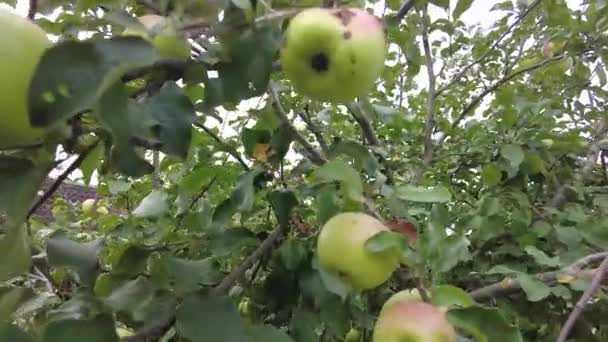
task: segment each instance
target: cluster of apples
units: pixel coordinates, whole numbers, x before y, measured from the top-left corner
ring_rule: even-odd
[[[333,274],[357,291],[361,291],[377,287],[387,281],[395,270],[399,267],[400,258],[397,252],[393,250],[387,250],[377,253],[369,252],[365,246],[367,240],[378,233],[391,230],[379,220],[367,214],[355,212],[346,212],[334,216],[323,225],[317,240],[317,252],[319,264],[324,270]],[[445,310],[424,302],[418,293],[405,290],[394,295],[384,304],[374,328],[373,342],[396,342],[401,341],[424,342],[451,342],[456,340],[456,332],[445,316]]]
[[[317,100],[337,103],[350,101],[371,91],[383,68],[387,49],[383,24],[379,19],[363,10],[355,8],[311,8],[302,11],[291,20],[284,35],[280,56],[281,66],[286,77],[290,79],[295,90],[301,94]]]

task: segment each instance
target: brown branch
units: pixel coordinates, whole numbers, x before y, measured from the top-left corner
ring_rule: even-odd
[[[430,20],[427,15],[427,5],[424,9],[422,24],[422,41],[425,54],[425,59],[428,76],[428,80],[429,84],[428,88],[427,105],[427,113],[425,121],[424,149],[423,160],[424,167],[429,167],[431,165],[433,157],[433,143],[432,136],[435,126],[435,99],[436,97],[434,65],[433,58],[430,46],[428,34],[428,24],[427,20]]]
[[[583,294],[579,299],[564,325],[563,326],[558,337],[557,342],[565,342],[573,327],[591,297],[597,292],[600,287],[602,281],[607,272],[608,268],[608,257],[605,257],[592,280],[591,285]]]
[[[532,10],[538,6],[542,0],[537,0],[529,6],[507,29],[490,47],[483,55],[461,70],[449,83],[438,89],[436,95],[439,96],[446,90],[452,86],[462,78],[471,68],[480,63],[484,61],[490,54],[514,28],[517,25],[527,16],[532,12]]]
[[[370,121],[360,104],[356,103],[351,103],[346,105],[349,112],[361,129],[362,134],[365,139],[370,145],[379,147],[384,148],[382,143],[377,136],[371,122]],[[383,163],[385,172],[384,173],[389,183],[394,184],[394,177],[392,171],[390,167],[383,158],[379,158],[381,163]]]
[[[277,240],[287,231],[288,225],[279,225],[258,247],[257,249],[242,262],[239,267],[234,270],[229,274],[216,286],[211,291],[211,295],[220,295],[229,290],[232,285],[257,261],[265,255],[274,245]]]
[[[301,111],[299,113],[298,111],[298,116],[304,121],[308,128],[313,134],[318,142],[323,152],[327,154],[329,152],[329,148],[325,140],[321,131],[315,124],[310,117],[307,112]]]
[[[72,172],[76,170],[97,145],[99,143],[99,139],[85,149],[73,163],[64,171],[46,191],[35,203],[30,209],[26,217],[29,219],[47,200],[51,198],[61,185],[69,176]]]
[[[212,138],[219,145],[223,148],[225,152],[229,154],[237,160],[241,166],[245,171],[249,171],[249,167],[237,151],[237,150],[225,142],[210,129],[201,123],[195,120],[194,126],[200,128]]]
[[[37,12],[38,8],[38,1],[36,0],[30,0],[29,3],[28,15],[27,16],[29,19],[33,21]]]
[[[496,82],[491,86],[485,89],[481,94],[477,96],[468,104],[464,108],[452,124],[452,128],[454,128],[488,95],[495,91],[503,85],[515,78],[529,72],[540,68],[546,65],[559,60],[563,59],[566,55],[560,55],[542,61],[538,63],[523,69],[517,71],[504,77]],[[444,141],[448,135],[447,133],[440,139],[440,143]]]
[[[395,17],[399,22],[406,16],[413,7],[416,1],[417,0],[406,0],[402,5],[396,14]]]
[[[305,149],[308,154],[310,159],[314,164],[319,165],[323,164],[326,160],[320,154],[297,130],[291,123],[284,108],[282,107],[279,96],[273,84],[271,83],[268,88],[268,92],[270,97],[271,104],[276,114],[279,118],[287,127],[290,131],[296,141]]]
[[[233,284],[257,261],[263,257],[274,245],[277,240],[287,231],[288,225],[281,225],[276,229],[259,245],[257,249],[242,262],[239,267],[235,269],[225,277],[218,285],[211,289],[210,294],[218,296],[228,291]],[[134,335],[121,340],[125,342],[142,342],[155,341],[164,334],[169,328],[175,324],[176,317],[173,315],[171,318],[159,324],[154,324],[139,331]]]
[[[572,276],[576,278],[581,278],[592,277],[596,272],[596,270],[583,270],[584,268],[593,263],[608,257],[608,252],[602,252],[589,255],[582,258],[562,270],[541,273],[534,275],[534,277],[545,284],[552,284],[558,281],[559,278],[563,276]],[[470,296],[477,301],[481,301],[516,292],[521,289],[521,284],[515,279],[509,277],[506,281],[504,280],[469,292]]]

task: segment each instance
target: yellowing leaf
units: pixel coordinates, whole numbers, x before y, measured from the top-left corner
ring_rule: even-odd
[[[271,149],[271,148],[270,144],[263,144],[259,143],[254,146],[253,152],[252,154],[255,159],[261,161],[267,161],[270,155]]]

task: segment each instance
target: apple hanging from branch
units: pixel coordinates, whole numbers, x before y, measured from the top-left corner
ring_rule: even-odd
[[[377,287],[387,280],[399,265],[399,254],[391,249],[376,253],[372,253],[366,249],[365,244],[368,239],[380,232],[389,230],[384,224],[375,218],[364,213],[348,212],[336,215],[326,222],[322,228],[317,241],[317,250],[320,266],[325,270],[337,276],[356,291],[360,291]]]
[[[357,97],[365,95],[371,91],[384,66],[387,48],[385,40],[383,24],[378,18],[360,9],[350,8],[335,9],[319,8],[311,8],[301,12],[292,19],[284,35],[280,56],[283,73],[291,80],[296,91],[304,95],[317,100],[341,103],[350,101]]]

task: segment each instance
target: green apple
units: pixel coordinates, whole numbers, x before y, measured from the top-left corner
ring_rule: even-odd
[[[88,199],[84,201],[83,201],[81,205],[82,210],[84,214],[91,215],[94,211],[95,206],[96,202],[94,199]]]
[[[96,211],[99,215],[107,215],[109,214],[109,210],[104,206],[100,206],[102,207],[98,207]]]
[[[172,21],[165,17],[154,15],[144,15],[138,19],[147,31],[130,28],[126,29],[123,33],[124,36],[137,36],[145,39],[152,43],[161,58],[169,58],[188,59],[191,55],[191,47],[184,34],[178,33]]]
[[[32,127],[29,119],[28,106],[29,86],[39,61],[45,50],[52,45],[45,32],[31,21],[20,16],[14,12],[7,6],[0,6],[0,26],[2,30],[0,34],[0,44],[3,50],[0,55],[0,149],[5,149],[36,144],[41,142],[47,134],[47,130]]]
[[[456,341],[456,333],[454,328],[447,319],[445,313],[445,309],[439,308],[427,303],[421,301],[403,300],[401,301],[394,301],[383,308],[375,325],[373,333],[373,342],[400,342],[404,341],[417,342],[452,342]]]
[[[301,94],[317,100],[339,103],[348,102],[371,91],[384,66],[387,48],[383,25],[378,18],[362,10],[353,8],[330,9],[320,8],[311,8],[301,12],[292,19],[284,35],[280,55],[281,67],[286,77],[291,80],[295,90]]]
[[[372,253],[365,248],[366,241],[377,233],[390,230],[384,224],[375,218],[366,214],[353,212],[348,212],[336,215],[326,222],[323,226],[317,240],[317,249],[319,264],[324,270],[337,276],[356,291],[360,291],[377,287],[386,281],[399,265],[399,254],[391,250],[376,253]]]

